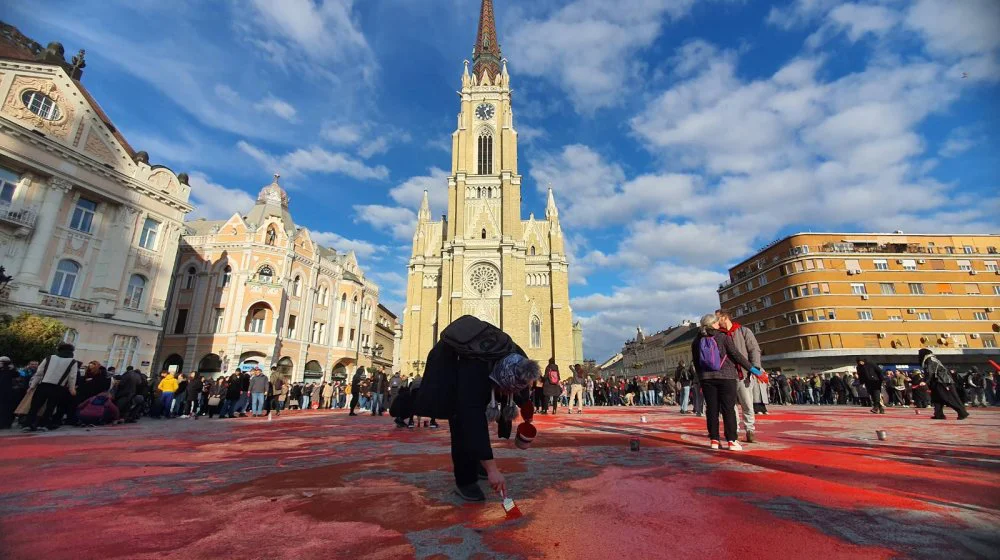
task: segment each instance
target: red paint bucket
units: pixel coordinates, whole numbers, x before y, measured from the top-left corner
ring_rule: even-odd
[[[532,424],[524,422],[520,424],[517,430],[517,433],[514,442],[517,448],[524,450],[529,448],[537,434],[537,429]]]

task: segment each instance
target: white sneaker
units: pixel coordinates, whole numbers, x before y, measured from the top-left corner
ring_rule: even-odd
[[[731,451],[742,451],[743,449],[742,445],[737,441],[729,441],[728,444],[728,449]]]
[[[717,450],[721,447],[719,441],[715,440],[710,440],[710,448],[713,450]]]
[[[189,418],[189,416],[185,414],[178,417],[184,419]]]

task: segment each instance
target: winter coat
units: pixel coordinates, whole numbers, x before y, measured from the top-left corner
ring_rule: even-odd
[[[549,371],[554,370],[558,372],[558,366],[554,364],[551,364],[546,367],[543,377],[543,395],[546,397],[559,397],[562,393],[562,388],[559,383],[552,383],[549,378]]]
[[[692,354],[695,358],[695,368],[698,374],[699,380],[712,379],[738,379],[737,366],[743,367],[745,371],[749,371],[753,366],[746,357],[738,352],[731,337],[725,333],[716,329],[710,328],[699,332],[692,343]],[[699,353],[699,342],[706,337],[714,338],[718,347],[726,358],[718,371],[705,370],[697,357]]]
[[[187,393],[188,400],[192,400],[198,397],[198,396],[202,391],[204,387],[204,383],[202,379],[198,377],[196,377],[189,381],[186,389]]]
[[[165,392],[176,392],[178,388],[178,381],[172,374],[168,374],[166,377],[161,380],[157,387],[160,391]]]
[[[248,390],[252,393],[268,393],[269,383],[268,377],[262,374],[255,375],[251,377]]]

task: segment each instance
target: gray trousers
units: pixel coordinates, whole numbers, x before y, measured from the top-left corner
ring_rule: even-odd
[[[755,431],[755,426],[753,400],[750,388],[747,387],[744,380],[737,380],[737,406],[742,408],[742,418],[745,431]],[[737,422],[741,418],[737,409]],[[751,375],[749,372],[743,375]]]

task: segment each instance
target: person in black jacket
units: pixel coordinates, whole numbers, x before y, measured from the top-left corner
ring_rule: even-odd
[[[242,393],[240,375],[240,370],[235,370],[229,378],[225,396],[225,400],[219,415],[219,419],[226,418],[234,418],[234,414]]]
[[[720,449],[719,428],[719,415],[721,410],[724,423],[725,436],[729,450],[736,451],[742,450],[738,437],[737,419],[735,409],[737,398],[737,385],[738,373],[735,366],[738,365],[752,374],[760,376],[764,373],[748,361],[746,357],[736,349],[732,339],[723,331],[719,330],[719,320],[714,313],[703,316],[700,322],[700,329],[691,346],[695,367],[705,400],[707,428],[709,433],[711,449]],[[720,356],[710,356],[705,354],[714,346]],[[711,367],[710,360],[722,362],[717,368]],[[714,344],[708,339],[714,340]]]
[[[505,479],[495,463],[490,442],[489,422],[498,421],[500,438],[510,437],[512,422],[518,412],[517,403],[526,422],[530,422],[534,411],[527,388],[542,374],[538,363],[529,359],[508,335],[494,326],[471,316],[462,316],[441,332],[440,339],[429,352],[423,381],[416,397],[415,410],[421,416],[448,418],[451,437],[451,451],[457,494],[467,501],[484,501],[485,497],[476,480],[485,477],[497,494],[505,494]]]
[[[872,361],[862,357],[857,358],[857,374],[859,379],[864,384],[873,404],[872,413],[885,414],[885,409],[882,397],[883,376],[880,370]]]
[[[946,405],[958,413],[958,420],[963,420],[970,416],[958,394],[956,380],[948,370],[933,353],[930,349],[924,348],[919,350],[918,357],[922,368],[926,375],[928,386],[930,387],[931,401],[934,407],[934,414],[931,419],[945,419],[943,410]]]
[[[365,377],[365,371],[363,366],[359,366],[351,381],[351,394],[350,411],[349,416],[357,416],[354,410],[358,407],[361,391],[361,384]]]
[[[13,423],[15,405],[14,401],[14,390],[13,386],[15,378],[19,375],[17,371],[12,365],[11,359],[5,356],[0,358],[0,429],[10,429]]]

